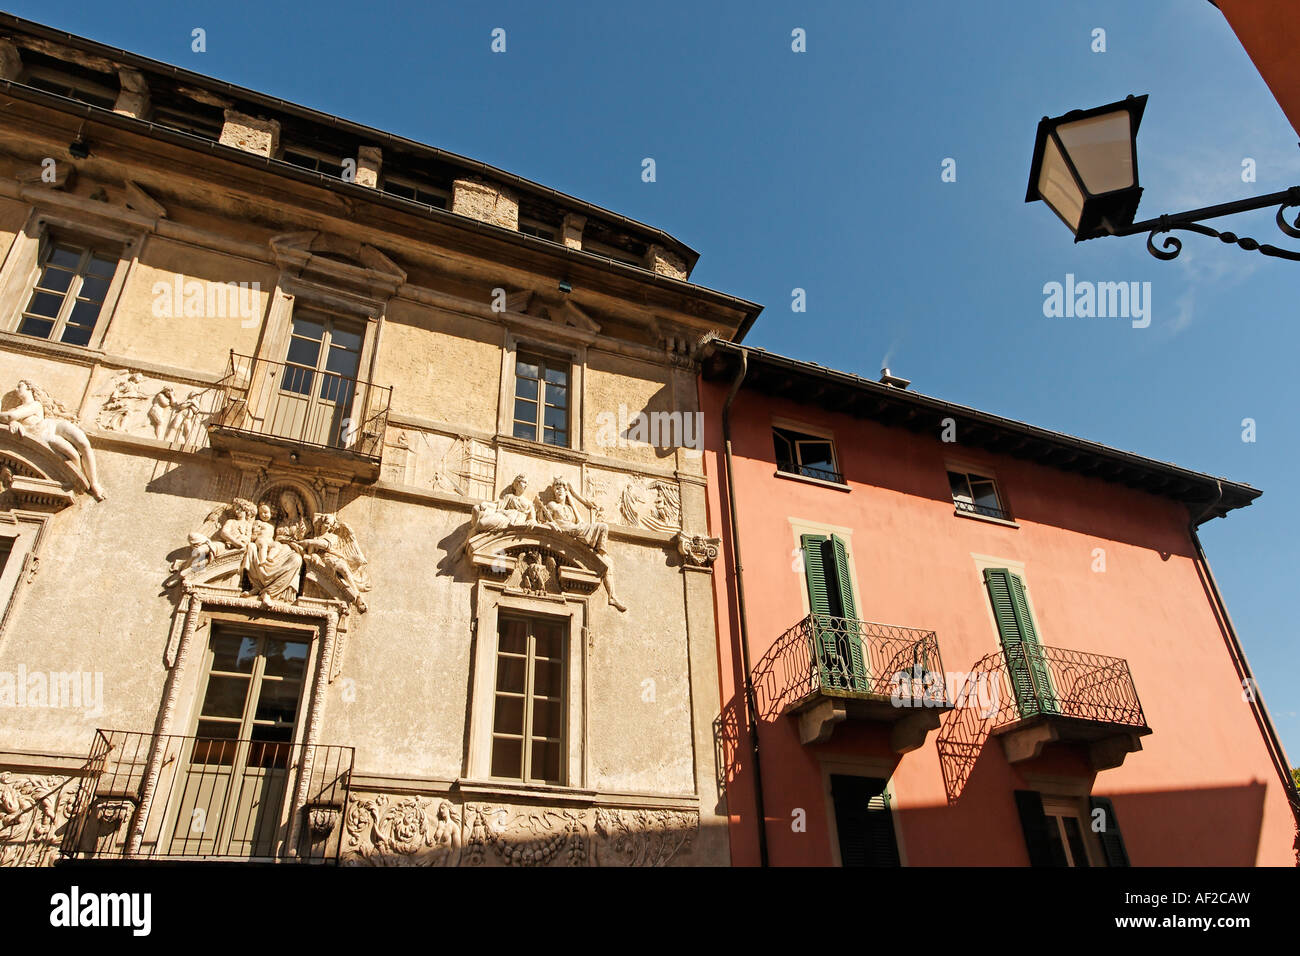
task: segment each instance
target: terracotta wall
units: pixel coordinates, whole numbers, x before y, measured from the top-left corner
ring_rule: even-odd
[[[965,670],[1000,646],[976,555],[1022,563],[1042,644],[1126,658],[1152,732],[1120,768],[1098,773],[1091,793],[1111,797],[1134,865],[1292,865],[1293,822],[1192,555],[1185,508],[1149,494],[824,411],[743,390],[733,406],[733,451],[752,658],[756,662],[780,635],[807,613],[793,520],[849,530],[861,618],[937,632],[945,670]],[[922,748],[898,758],[889,752],[887,728],[841,724],[827,743],[802,746],[792,717],[760,722],[761,759],[772,864],[828,864],[832,859],[822,762],[876,760],[892,768],[892,786],[905,864],[1028,864],[1012,790],[1086,785],[1090,774],[1083,755],[1065,745],[1050,744],[1040,759],[1011,766],[996,742],[988,741],[957,804],[948,806],[934,732]],[[739,641],[720,426],[724,387],[702,384],[707,422],[705,464],[710,480],[710,533],[724,538],[726,571],[714,575],[720,623],[721,727],[743,710]],[[776,476],[770,428],[775,416],[833,430],[848,492]],[[1018,528],[955,516],[944,464],[953,458],[996,474]],[[757,857],[748,743],[730,744],[728,793],[734,862],[753,865]],[[806,833],[793,826],[798,808],[806,811]],[[1105,572],[1093,571],[1098,547],[1105,552]],[[1230,520],[1259,520],[1246,511]]]

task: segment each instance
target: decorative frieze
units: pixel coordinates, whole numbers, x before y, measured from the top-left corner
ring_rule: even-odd
[[[39,866],[51,864],[56,857],[65,827],[70,817],[77,790],[78,778],[60,775],[36,775],[4,771],[0,776],[0,866]]]
[[[348,806],[340,852],[342,866],[664,866],[689,848],[699,828],[699,812],[658,808],[591,807],[568,808],[456,802],[450,798],[378,795],[354,795]]]

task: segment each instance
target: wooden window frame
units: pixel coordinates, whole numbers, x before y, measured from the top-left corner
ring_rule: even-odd
[[[514,352],[511,367],[509,418],[509,436],[518,440],[556,448],[574,448],[574,439],[573,362],[569,356],[549,350],[520,345]],[[565,441],[561,443],[546,441],[545,411],[548,406],[546,400],[546,385],[545,374],[548,370],[565,372]],[[517,399],[518,363],[527,360],[534,360],[539,367],[538,394],[536,402],[536,418],[532,423],[515,418],[515,403]],[[535,437],[529,438],[515,434],[517,425],[531,425],[535,430]]]
[[[776,460],[776,477],[791,478],[842,489],[848,489],[842,470],[843,465],[838,452],[838,447],[833,432],[820,427],[781,419],[773,419],[771,427],[774,440],[778,432],[794,433],[803,437],[798,441],[823,441],[831,446],[832,472],[839,480],[805,474],[801,470],[806,467],[801,461],[789,462],[800,471],[789,471],[784,469],[780,460]],[[793,454],[798,455],[795,439],[782,436],[791,446]],[[775,458],[775,445],[773,449]]]
[[[24,304],[20,306],[14,332],[27,337],[77,348],[90,348],[96,340],[96,333],[100,331],[114,288],[123,260],[122,252],[109,243],[86,240],[79,236],[47,232],[41,239],[34,277],[27,291]],[[93,257],[107,261],[111,257],[114,261],[111,275],[94,277],[106,279],[108,283],[84,343],[66,342],[63,338],[69,326],[69,319],[78,302],[87,276],[87,269]],[[75,268],[60,270],[73,272],[67,290],[61,293],[44,289],[39,284],[54,252],[57,248],[76,249],[79,257]],[[30,313],[30,308],[37,294],[62,295],[62,302],[56,315],[52,317]],[[38,321],[49,321],[53,323],[48,334],[43,336],[21,331],[28,318]]]
[[[549,786],[565,786],[567,782],[567,760],[563,759],[567,752],[568,733],[567,692],[569,661],[568,645],[569,636],[563,622],[549,616],[508,611],[498,616],[497,623],[492,715],[490,770],[495,761],[497,739],[518,739],[521,744],[521,775],[517,777],[492,774],[491,779],[527,784],[537,784]],[[533,628],[541,620],[555,626],[559,632],[561,643],[558,659],[561,666],[560,695],[557,699],[547,696],[541,699],[560,701],[561,724],[559,736],[539,738],[533,733],[535,702],[539,698],[535,691],[536,639]],[[518,621],[527,623],[527,643],[524,656],[525,668],[525,685],[522,694],[501,691],[498,685],[498,670],[503,654],[501,647],[501,627],[507,621]],[[537,738],[558,746],[560,753],[560,780],[550,780],[532,775],[532,744]],[[498,732],[495,727],[496,710],[501,697],[522,698],[524,703],[523,724],[520,735]],[[512,653],[507,656],[518,657]]]
[[[945,462],[945,477],[956,516],[979,519],[1016,526],[1010,507],[999,478],[988,469],[963,463]],[[976,505],[972,478],[990,484],[997,504],[996,510],[998,514],[986,514],[974,509],[988,507]],[[952,475],[960,475],[965,481],[969,500],[963,502],[952,490]],[[963,508],[963,503],[968,507]]]

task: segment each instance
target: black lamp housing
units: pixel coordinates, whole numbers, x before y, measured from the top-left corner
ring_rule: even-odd
[[[1145,93],[1089,110],[1074,110],[1055,118],[1044,117],[1038,125],[1026,201],[1043,200],[1074,234],[1077,242],[1112,234],[1131,225],[1134,221],[1142,192],[1138,177],[1136,136],[1148,97]],[[1090,189],[1079,168],[1079,157],[1073,156],[1061,136],[1061,127],[1120,113],[1127,113],[1131,170],[1131,181],[1112,189]],[[1050,161],[1058,176],[1065,169],[1073,181],[1060,181],[1055,203],[1040,191],[1045,160]],[[1070,220],[1074,206],[1078,206],[1077,223]],[[1095,165],[1096,157],[1088,157]],[[1077,195],[1068,188],[1073,185]],[[1080,142],[1073,145],[1079,150]]]

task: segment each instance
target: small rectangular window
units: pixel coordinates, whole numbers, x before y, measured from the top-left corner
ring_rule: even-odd
[[[318,172],[336,178],[343,178],[343,168],[342,161],[338,158],[286,148],[283,153],[282,157],[284,161],[302,168]]]
[[[569,446],[569,364],[562,359],[522,351],[517,353],[512,417],[513,437],[563,447]]]
[[[549,241],[555,241],[557,235],[554,228],[538,221],[529,219],[520,219],[518,227],[518,232]]]
[[[106,109],[113,109],[116,103],[117,93],[108,87],[99,85],[78,77],[63,75],[42,69],[31,71],[24,84],[32,88],[59,95]]]
[[[39,276],[28,303],[22,314],[18,329],[19,333],[85,347],[89,343],[118,263],[116,254],[62,241],[50,241],[42,253]]]
[[[773,427],[774,448],[778,471],[840,484],[844,483],[843,475],[839,471],[833,441],[827,437],[804,434],[790,429]]]
[[[958,511],[1006,520],[1010,520],[1010,516],[999,494],[996,481],[991,478],[972,473],[949,471],[948,476],[953,501]]]
[[[565,777],[565,637],[563,625],[553,619],[502,617],[499,622],[492,733],[491,772],[492,777],[563,785]]]
[[[385,177],[382,190],[389,194],[420,203],[442,209],[447,209],[449,205],[449,197],[446,191],[433,186],[399,178]]]

